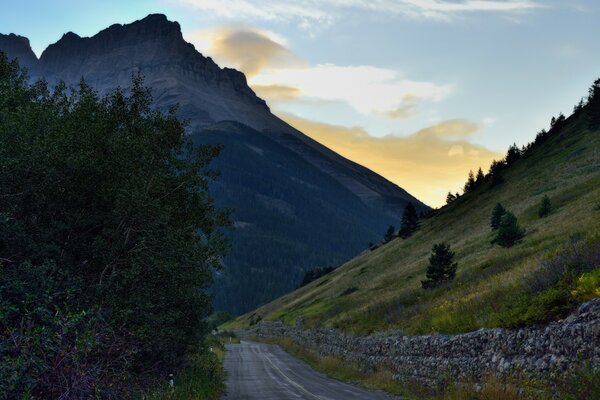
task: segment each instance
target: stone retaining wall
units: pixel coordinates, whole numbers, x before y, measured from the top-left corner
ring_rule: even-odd
[[[313,349],[322,355],[333,356],[358,363],[366,369],[384,365],[391,369],[395,379],[423,382],[428,385],[436,385],[444,377],[477,382],[481,377],[489,374],[502,375],[517,373],[542,378],[551,372],[558,373],[565,372],[582,365],[600,366],[600,298],[582,305],[568,318],[542,326],[537,326],[513,330],[499,329],[484,329],[469,333],[453,335],[399,336],[378,337],[374,336],[357,337],[346,335],[331,329],[303,329],[301,321],[294,326],[287,326],[280,322],[261,322],[243,334],[266,338],[288,337],[301,346]]]

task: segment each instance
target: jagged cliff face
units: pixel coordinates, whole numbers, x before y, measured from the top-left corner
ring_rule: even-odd
[[[30,74],[35,74],[35,69],[38,61],[36,56],[30,46],[29,40],[27,38],[13,34],[6,35],[0,34],[0,51],[3,51],[8,54],[10,58],[17,58],[21,66],[27,68]]]
[[[126,25],[114,25],[87,39],[70,32],[46,49],[38,60],[32,52],[27,39],[16,35],[0,35],[0,49],[27,66],[33,79],[44,78],[52,85],[62,80],[69,85],[76,85],[82,77],[102,94],[118,86],[129,87],[133,73],[141,73],[153,91],[156,107],[165,110],[178,103],[180,116],[190,121],[190,132],[196,143],[225,143],[225,150],[217,163],[223,175],[212,188],[220,205],[235,208],[234,219],[238,228],[232,235],[234,245],[231,256],[226,260],[227,267],[217,280],[216,306],[236,312],[249,310],[293,288],[305,270],[316,266],[337,263],[360,252],[369,241],[377,241],[389,224],[398,224],[404,205],[410,200],[421,209],[427,208],[401,188],[369,170],[339,155],[286,124],[271,113],[266,103],[249,88],[244,75],[233,69],[221,68],[183,39],[179,25],[162,15],[150,15],[142,20]]]

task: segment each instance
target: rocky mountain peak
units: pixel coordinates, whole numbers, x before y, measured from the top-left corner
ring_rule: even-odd
[[[30,45],[29,39],[25,37],[11,33],[7,35],[0,33],[0,50],[6,53],[9,59],[18,59],[19,63],[31,72],[35,69],[38,60]]]

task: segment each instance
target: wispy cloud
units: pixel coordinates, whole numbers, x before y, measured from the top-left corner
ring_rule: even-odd
[[[296,22],[302,27],[309,28],[326,25],[333,23],[338,12],[342,10],[382,13],[418,18],[449,20],[460,14],[477,12],[520,13],[543,7],[538,1],[530,0],[460,0],[456,1],[442,0],[291,0],[174,0],[179,3],[212,13],[219,17],[235,20],[258,20]]]
[[[432,82],[417,81],[404,78],[394,70],[367,65],[345,66],[330,64],[321,64],[305,68],[292,68],[264,71],[251,80],[251,84],[278,84],[298,88],[302,96],[312,100],[343,101],[347,103],[357,111],[364,114],[402,114],[406,117],[407,108],[413,107],[414,113],[414,100],[406,100],[415,98],[436,101],[444,100],[452,91],[452,85],[439,85]]]

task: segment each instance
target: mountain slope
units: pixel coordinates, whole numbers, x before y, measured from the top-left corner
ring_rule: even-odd
[[[560,317],[578,301],[577,285],[594,282],[594,277],[579,279],[586,270],[598,276],[600,265],[600,132],[588,128],[588,110],[583,109],[568,119],[561,128],[553,129],[546,139],[537,143],[523,156],[503,171],[504,183],[495,186],[489,181],[481,187],[437,211],[424,222],[414,236],[406,240],[397,239],[371,252],[364,252],[335,271],[230,323],[230,327],[249,326],[260,320],[281,320],[291,324],[300,315],[308,327],[336,327],[355,334],[394,329],[408,334],[465,332],[483,327],[518,326]],[[433,243],[447,242],[456,253],[457,275],[453,282],[432,290],[421,289]],[[492,210],[498,201],[515,214],[526,231],[523,241],[509,249],[490,244],[494,236],[489,226]],[[552,203],[552,212],[545,219],[538,216],[539,205],[546,194]]]
[[[153,91],[156,107],[165,110],[178,103],[180,116],[190,121],[189,132],[197,143],[222,143],[226,147],[215,164],[223,175],[212,186],[218,205],[235,209],[233,218],[236,229],[230,235],[233,243],[232,252],[225,260],[226,268],[218,275],[215,287],[215,307],[237,313],[244,312],[293,289],[307,268],[340,263],[364,249],[369,241],[377,241],[390,224],[398,224],[404,206],[410,201],[423,211],[429,208],[401,188],[369,170],[344,158],[288,125],[272,114],[265,102],[250,89],[243,74],[232,69],[222,69],[183,40],[179,25],[162,15],[152,15],[128,25],[114,25],[89,38],[83,38],[70,32],[48,47],[37,60],[26,39],[15,35],[0,35],[0,48],[26,65],[32,78],[46,78],[52,85],[63,79],[68,85],[76,85],[82,77],[102,94],[118,86],[128,87],[133,73],[141,73]]]

